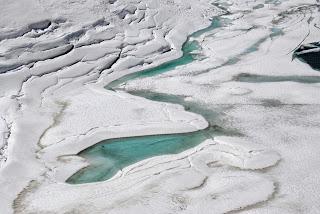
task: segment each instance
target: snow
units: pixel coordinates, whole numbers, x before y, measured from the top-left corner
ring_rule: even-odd
[[[234,0],[212,4],[210,0],[161,0],[71,1],[0,0],[0,209],[2,213],[208,213],[317,213],[320,209],[318,204],[319,198],[318,141],[319,137],[319,83],[307,83],[291,81],[248,82],[236,80],[240,74],[246,74],[275,77],[279,76],[320,77],[319,73],[300,61],[292,58],[293,51],[301,44],[316,42],[319,37],[318,3],[312,0],[272,1],[253,1]],[[88,165],[88,161],[76,156],[79,152],[105,139],[147,135],[191,132],[206,129],[209,125],[205,117],[188,111],[180,105],[153,101],[126,93],[134,90],[146,90],[184,97],[186,102],[195,102],[208,108],[221,107],[222,111],[217,122],[223,128],[238,131],[239,135],[214,137],[193,148],[178,154],[153,157],[126,167],[111,179],[106,181],[77,185],[69,185],[64,181],[78,170]],[[211,17],[222,15],[226,22],[221,28],[205,33],[196,39],[202,47],[196,60],[167,73],[147,78],[132,80],[121,86],[123,90],[112,91],[103,88],[109,83],[125,75],[143,70],[180,57],[182,45],[190,34],[209,25]]]

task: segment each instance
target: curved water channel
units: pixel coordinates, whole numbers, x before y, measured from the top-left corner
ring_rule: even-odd
[[[209,125],[208,129],[185,134],[157,135],[149,136],[121,138],[104,140],[80,152],[78,155],[88,160],[90,165],[80,170],[70,177],[66,182],[72,184],[76,184],[103,181],[111,178],[120,170],[141,160],[156,156],[168,154],[176,154],[196,146],[206,139],[219,135],[241,135],[235,130],[226,130],[216,124],[223,124],[221,117],[228,106],[202,106],[201,104],[187,101],[182,97],[177,96],[146,91],[131,91],[130,94],[146,98],[151,100],[179,104],[184,106],[187,111],[193,112],[201,115],[208,121]],[[178,66],[185,65],[198,59],[196,51],[202,48],[195,39],[205,33],[222,27],[228,23],[228,19],[219,17],[215,17],[210,26],[192,34],[183,45],[182,49],[183,53],[182,57],[165,63],[159,66],[124,76],[112,82],[105,87],[108,90],[120,90],[116,88],[121,84],[134,79],[148,77],[156,75],[173,70]],[[235,64],[244,55],[257,50],[259,46],[265,39],[256,43],[242,54],[232,58],[225,64]],[[270,37],[280,35],[282,31],[275,29],[271,29]]]
[[[199,144],[205,140],[220,133],[224,133],[223,129],[216,125],[211,125],[205,130],[182,134],[157,135],[114,139],[110,139],[102,141],[80,152],[78,155],[88,160],[90,164],[89,166],[80,170],[73,175],[66,181],[67,183],[76,184],[102,181],[110,178],[116,174],[117,172],[125,167],[147,158],[168,154],[176,154],[191,148]],[[214,30],[222,26],[222,19],[217,17],[212,20],[211,25],[206,28],[193,33],[182,46],[183,55],[179,58],[165,63],[153,68],[148,69],[135,73],[127,75],[112,82],[104,88],[113,90],[121,84],[130,80],[138,78],[142,78],[152,76],[173,70],[178,66],[185,65],[195,60],[197,55],[195,51],[201,48],[195,39],[205,33]],[[210,110],[191,102],[185,102],[183,98],[175,96],[163,94],[159,94],[146,91],[138,91],[130,93],[132,94],[156,101],[175,103],[183,105],[185,109],[202,115],[209,120],[210,124],[216,120],[218,114],[215,110]]]

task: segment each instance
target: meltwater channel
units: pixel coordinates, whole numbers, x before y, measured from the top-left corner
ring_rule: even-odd
[[[188,103],[179,98],[164,94],[158,94],[150,92],[140,91],[131,94],[144,97],[148,99],[165,102],[178,103],[184,106],[186,110],[194,112],[203,115],[209,121],[210,125],[206,130],[198,131],[190,133],[179,134],[159,135],[110,139],[102,141],[80,152],[78,155],[88,160],[90,165],[80,170],[70,177],[66,182],[71,184],[75,184],[95,182],[107,180],[114,176],[120,170],[139,161],[155,156],[179,153],[196,146],[205,140],[225,131],[222,128],[213,124],[218,115],[216,111],[204,108],[194,103]],[[212,20],[211,26],[191,34],[183,45],[182,49],[183,53],[182,57],[165,63],[156,67],[127,75],[112,82],[104,88],[109,89],[113,89],[122,83],[129,81],[133,79],[152,76],[173,70],[178,66],[185,65],[197,59],[194,52],[200,48],[196,40],[191,39],[198,37],[204,33],[222,27],[223,22],[221,18],[217,17]]]

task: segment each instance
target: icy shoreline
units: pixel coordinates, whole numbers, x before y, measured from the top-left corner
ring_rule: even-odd
[[[80,213],[166,213],[170,212],[203,213],[213,210],[217,213],[236,212],[256,204],[263,204],[244,212],[249,213],[293,213],[299,209],[306,213],[318,210],[317,204],[313,208],[304,198],[311,196],[317,201],[316,190],[305,193],[304,188],[311,190],[317,188],[316,176],[320,173],[315,169],[306,167],[316,163],[316,154],[319,149],[313,142],[319,137],[317,104],[318,83],[308,84],[286,81],[281,84],[274,82],[255,83],[234,81],[241,73],[264,76],[291,75],[320,76],[306,65],[296,61],[291,62],[290,53],[300,42],[313,42],[319,35],[315,23],[319,21],[314,15],[319,5],[312,1],[287,1],[276,3],[234,1],[229,4],[219,3],[219,8],[206,1],[117,1],[113,4],[104,2],[74,2],[71,10],[63,7],[63,3],[47,2],[37,2],[30,0],[28,7],[38,16],[23,13],[16,0],[10,3],[0,2],[5,6],[0,12],[5,14],[1,23],[0,76],[0,115],[2,119],[0,145],[8,145],[1,154],[6,160],[0,172],[1,197],[0,208],[3,213],[71,212]],[[199,41],[203,47],[199,61],[166,74],[130,82],[123,87],[127,90],[146,90],[177,95],[208,106],[215,105],[225,105],[226,125],[241,130],[245,137],[222,137],[206,141],[194,148],[179,154],[151,158],[129,166],[110,181],[78,185],[69,185],[63,182],[77,170],[87,165],[86,161],[74,155],[80,151],[104,139],[134,136],[190,132],[206,128],[208,124],[203,117],[186,111],[179,105],[155,102],[120,92],[107,91],[103,87],[108,83],[126,74],[149,68],[181,56],[181,48],[188,35],[208,25],[211,17],[222,13],[220,8],[228,8],[231,24],[220,31],[201,37]],[[307,185],[300,185],[297,179],[302,169],[310,172],[315,170]],[[282,30],[282,34],[272,35],[273,25]],[[271,169],[281,158],[273,149],[280,152],[283,162]],[[9,20],[12,10],[17,14],[17,19]],[[301,145],[304,157],[296,157]],[[295,211],[288,203],[298,207]],[[276,198],[275,193],[285,196]],[[305,31],[310,31],[305,39]]]
[[[148,58],[147,62],[161,63],[161,60],[167,60],[166,55],[172,58],[179,56],[180,47],[188,34],[206,25],[207,19],[200,16],[194,16],[190,22],[182,21],[183,13],[170,16],[177,11],[169,4],[170,9],[164,4],[160,11],[155,10],[160,2],[154,1],[148,3],[126,2],[119,2],[104,6],[108,11],[104,16],[106,21],[101,21],[101,13],[93,15],[94,11],[87,10],[86,6],[96,6],[90,2],[85,5],[78,4],[79,9],[94,21],[81,27],[83,20],[82,14],[74,14],[73,9],[61,11],[61,15],[73,19],[71,21],[60,18],[43,27],[39,25],[31,24],[16,32],[4,33],[6,40],[2,40],[2,53],[13,60],[3,60],[3,72],[15,68],[19,69],[1,75],[1,111],[12,125],[11,131],[12,135],[8,140],[7,160],[1,171],[1,186],[11,191],[4,193],[1,202],[1,210],[5,213],[12,213],[11,203],[28,184],[32,180],[41,179],[41,174],[46,175],[50,162],[42,159],[43,151],[52,149],[49,146],[58,142],[65,145],[58,151],[58,155],[75,154],[85,148],[103,139],[136,135],[174,133],[195,131],[206,127],[207,123],[203,118],[183,111],[181,106],[164,104],[160,105],[123,94],[106,92],[99,84],[95,86],[86,84],[97,80],[104,85],[113,78],[106,73],[124,70],[130,73],[130,67],[134,67],[144,61],[144,51],[151,48],[157,53],[164,47],[171,46],[173,50],[163,55]],[[30,6],[35,7],[41,15],[37,19],[48,16],[37,3],[30,2]],[[24,54],[24,49],[19,48],[28,42],[32,45],[30,55]],[[4,13],[10,13],[15,8],[19,14],[18,6],[12,1],[11,8],[3,8]],[[116,15],[123,11],[127,11],[126,7],[131,4],[132,11],[123,17]],[[91,107],[91,112],[96,112],[99,116],[88,117],[87,110]],[[71,132],[66,134],[53,131],[56,127]],[[208,18],[216,14],[214,7],[211,12],[206,8]],[[131,56],[127,57],[123,54],[122,59],[118,59],[120,54],[132,51]],[[157,29],[166,21],[170,21],[163,30]],[[174,4],[178,7],[189,7],[191,4]],[[190,7],[185,13],[199,11]],[[67,173],[73,173],[74,167],[78,164],[74,164]],[[208,4],[204,3],[195,8],[203,8]],[[55,48],[65,44],[67,49]],[[73,120],[74,125],[70,126],[68,120]],[[66,121],[66,128],[61,125],[62,121]],[[135,53],[135,46],[142,50]],[[85,141],[78,140],[82,136],[86,137]],[[147,114],[141,118],[141,110]],[[56,8],[51,8],[52,13],[56,13]],[[42,23],[32,19],[31,23]],[[67,35],[64,31],[74,31]],[[144,37],[139,36],[140,29]],[[140,68],[131,68],[132,72]],[[12,176],[17,178],[13,183]],[[192,28],[189,23],[196,24]],[[122,72],[114,72],[117,76]],[[146,43],[146,47],[139,45]],[[73,118],[73,111],[77,113]],[[70,150],[66,150],[71,143]],[[49,6],[58,6],[56,3]],[[12,25],[17,29],[21,27]],[[86,118],[86,123],[81,118]],[[52,161],[57,161],[55,156]],[[154,16],[160,12],[160,16]],[[139,20],[135,24],[134,19]],[[6,27],[10,27],[10,21]],[[188,24],[188,28],[182,27]],[[50,53],[45,49],[51,49]],[[18,55],[18,60],[14,59]],[[110,117],[110,113],[115,115]]]

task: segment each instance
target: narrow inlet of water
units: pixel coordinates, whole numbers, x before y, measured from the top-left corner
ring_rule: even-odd
[[[89,166],[80,170],[70,177],[66,182],[72,184],[88,183],[101,181],[109,179],[113,176],[120,170],[126,167],[144,159],[156,156],[168,154],[176,154],[196,146],[206,139],[210,138],[217,132],[221,131],[218,126],[210,126],[210,129],[184,134],[160,135],[150,136],[134,137],[104,140],[82,151],[78,155],[88,160],[90,164]],[[198,37],[204,33],[218,28],[222,26],[220,18],[214,18],[210,26],[191,35],[183,45],[182,49],[183,53],[182,57],[163,64],[159,66],[139,72],[127,75],[107,85],[105,89],[112,89],[119,85],[132,79],[152,76],[173,70],[178,66],[187,64],[196,59],[193,52],[201,48],[195,40],[191,39]],[[149,99],[165,102],[177,103],[182,104],[187,110],[198,109],[197,113],[201,112],[207,116],[211,115],[210,118],[214,118],[218,115],[214,111],[206,112],[203,108],[203,111],[193,105],[184,103],[182,99],[168,95],[148,92],[138,92],[134,95],[143,96]]]
[[[120,85],[125,82],[138,78],[141,78],[153,76],[173,70],[177,67],[179,66],[188,64],[195,60],[196,60],[196,55],[195,51],[199,50],[201,48],[196,40],[193,40],[196,38],[207,32],[214,30],[221,27],[223,23],[221,18],[215,17],[212,21],[211,25],[204,29],[198,31],[189,36],[186,42],[183,44],[182,49],[183,54],[180,58],[167,62],[155,67],[130,74],[124,76],[108,84],[105,88],[108,89],[112,89]]]
[[[80,170],[68,179],[67,182],[73,184],[96,182],[109,179],[113,176],[120,170],[126,167],[144,159],[156,156],[168,154],[175,154],[191,148],[201,143],[206,139],[221,135],[241,135],[235,130],[227,130],[218,125],[224,122],[219,120],[223,116],[223,112],[229,106],[217,107],[206,107],[193,102],[186,102],[183,97],[146,91],[126,91],[133,95],[156,101],[179,104],[185,107],[186,110],[203,116],[208,121],[209,125],[208,129],[186,134],[162,135],[135,137],[105,140],[94,145],[79,153],[78,155],[88,160],[90,164],[89,166]],[[227,19],[214,18],[210,26],[191,35],[183,45],[182,49],[183,53],[182,57],[168,62],[156,67],[148,69],[135,73],[127,75],[112,82],[105,89],[114,89],[121,84],[134,79],[153,76],[173,70],[178,66],[185,65],[197,59],[195,52],[201,48],[198,43],[194,38],[200,37],[204,33],[209,32],[218,28],[223,27],[223,24],[227,23]],[[254,51],[256,47],[262,42],[259,42],[253,45],[254,48],[250,49],[245,53]],[[277,36],[279,32],[272,32],[271,36]]]

